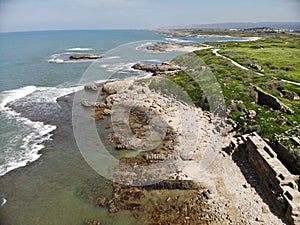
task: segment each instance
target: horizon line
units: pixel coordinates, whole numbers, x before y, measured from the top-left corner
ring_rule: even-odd
[[[195,26],[213,25],[230,24],[249,24],[270,23],[299,23],[300,25],[300,21],[263,21],[259,22],[224,22],[206,23],[196,24],[176,25],[171,25],[162,27],[150,28],[81,28],[67,29],[69,28],[63,29],[65,28],[59,29],[45,29],[38,30],[40,29],[26,30],[6,31],[1,31],[0,29],[0,33],[17,33],[36,32],[41,32],[62,31],[92,31],[111,30],[109,31],[116,30],[143,30],[147,31],[165,29],[172,29],[175,27],[180,27],[183,29],[184,27]],[[216,29],[229,29],[227,28],[213,28]],[[202,27],[197,27],[198,30]],[[208,28],[202,28],[205,29],[210,29]]]

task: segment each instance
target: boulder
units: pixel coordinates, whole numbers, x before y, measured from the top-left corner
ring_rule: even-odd
[[[88,84],[84,86],[84,89],[90,91],[97,91],[98,90],[98,86],[94,83],[90,83],[92,84]]]
[[[262,66],[257,64],[250,64],[248,65],[252,68],[263,72],[264,70]]]

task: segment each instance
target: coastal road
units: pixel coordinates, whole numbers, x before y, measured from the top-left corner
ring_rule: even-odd
[[[213,49],[213,52],[216,56],[221,57],[227,60],[228,60],[234,65],[244,70],[249,71],[249,69],[243,66],[237,62],[225,56],[218,53],[218,51],[221,49]],[[299,86],[300,86],[300,83],[286,80],[282,79],[281,80],[281,81]],[[265,76],[264,74],[256,72],[252,70],[251,70],[252,72],[261,76]],[[274,77],[272,77],[275,79],[278,79]]]

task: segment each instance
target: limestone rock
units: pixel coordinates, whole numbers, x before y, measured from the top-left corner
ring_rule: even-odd
[[[250,110],[249,113],[249,118],[253,119],[257,114],[255,110]]]

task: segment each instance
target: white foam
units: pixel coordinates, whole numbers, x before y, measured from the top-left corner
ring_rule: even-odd
[[[1,95],[2,99],[0,99],[0,110],[4,110],[5,109],[5,105],[8,104],[8,103],[24,97],[36,91],[37,87],[35,86],[28,86],[17,89],[11,90],[1,92]]]
[[[112,57],[108,57],[104,58],[107,60],[112,59],[120,59],[122,57],[118,56],[110,56]]]
[[[76,87],[68,87],[64,88],[50,87],[37,87],[36,92],[32,93],[33,94],[29,97],[36,102],[56,102],[57,98],[70,94],[83,89],[83,87],[82,86],[78,86]]]
[[[132,68],[132,66],[136,63],[119,63],[115,64],[104,64],[100,66],[103,68],[107,68],[105,69],[109,72],[128,73],[132,72],[137,71]]]
[[[90,48],[82,48],[78,47],[76,48],[70,48],[66,50],[69,51],[91,51],[95,49]]]
[[[1,206],[4,206],[6,203],[7,201],[4,197],[2,200]]]
[[[83,87],[58,88],[28,86],[22,88],[13,90],[5,91],[0,93],[0,102],[0,110],[7,119],[14,120],[21,126],[29,127],[23,137],[20,132],[15,138],[22,139],[23,143],[20,147],[20,151],[19,151],[14,155],[7,155],[5,159],[6,163],[0,166],[0,176],[2,176],[8,172],[17,168],[25,166],[30,162],[37,160],[40,156],[39,151],[45,147],[43,144],[45,141],[50,140],[52,135],[51,132],[56,129],[56,126],[50,125],[46,125],[42,122],[34,122],[28,119],[23,117],[18,113],[5,106],[8,103],[22,98],[28,96],[28,101],[39,102],[56,102],[56,99],[62,96],[67,95],[76,91],[83,89]]]
[[[140,45],[136,47],[136,50],[143,50],[143,51],[147,50],[148,52],[147,47],[152,45],[155,43],[153,42],[147,42],[145,43]]]
[[[173,42],[182,43],[189,43],[192,41],[186,40],[175,38],[165,38],[165,40]]]
[[[53,63],[62,63],[66,62],[62,59],[56,58],[52,58],[54,59],[49,59],[48,62]]]
[[[45,141],[50,140],[52,135],[51,132],[56,129],[56,126],[50,125],[45,125],[41,122],[34,122],[29,120],[25,118],[20,117],[17,122],[22,122],[32,129],[30,133],[22,139],[24,143],[21,147],[20,151],[18,153],[18,158],[14,155],[7,159],[9,161],[5,164],[0,166],[0,176],[2,176],[8,172],[20,167],[24,167],[29,163],[37,160],[42,155],[38,152],[45,147],[42,143]]]

